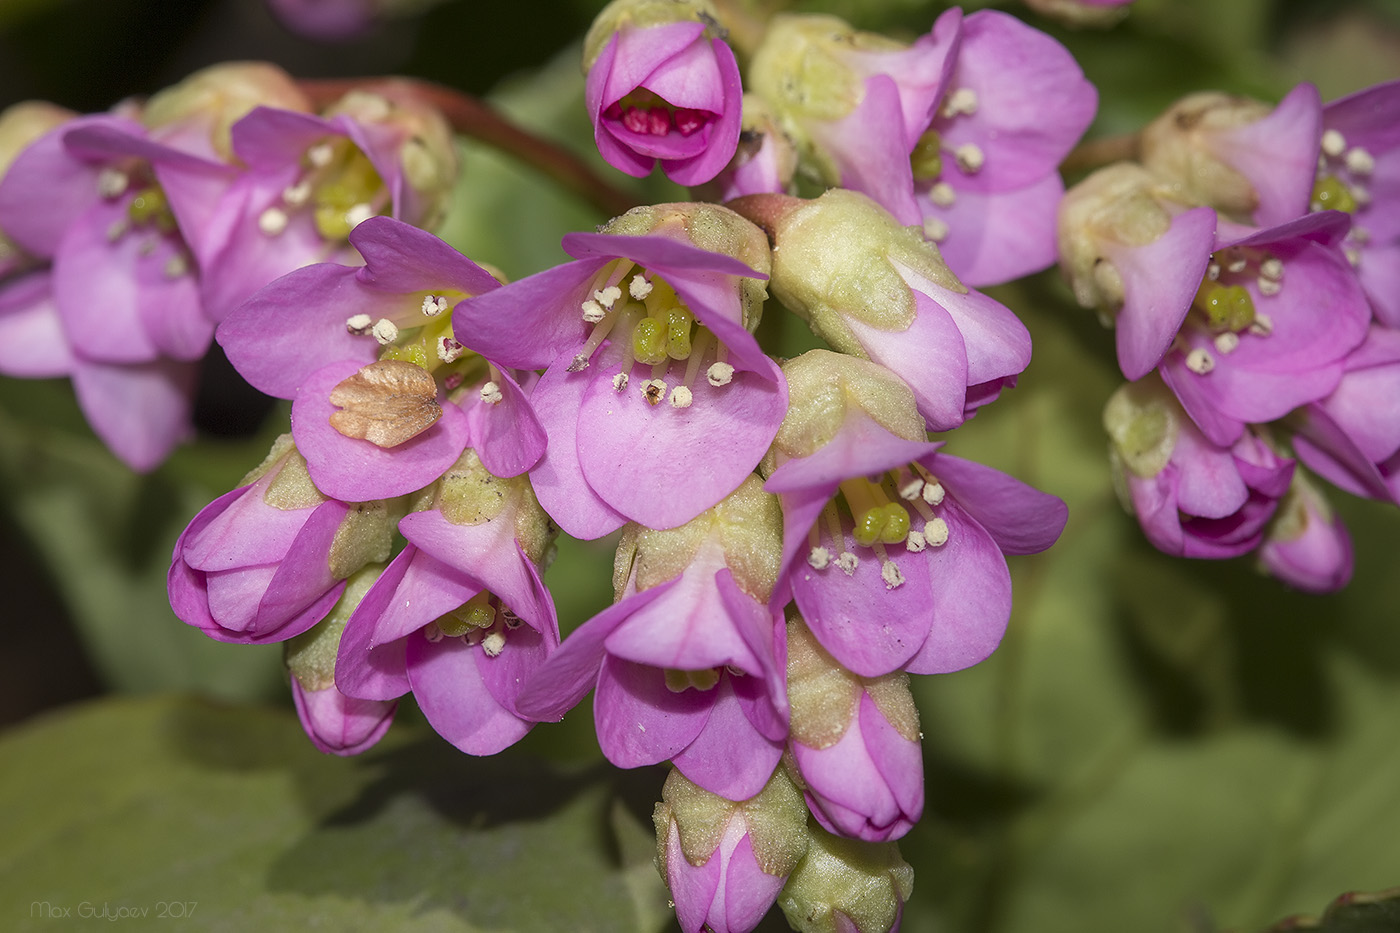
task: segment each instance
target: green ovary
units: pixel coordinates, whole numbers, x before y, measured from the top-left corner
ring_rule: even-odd
[[[908,512],[899,504],[891,502],[885,504],[868,508],[855,517],[855,524],[853,535],[858,544],[868,547],[873,546],[877,541],[886,544],[893,544],[901,542],[907,538],[910,528],[910,520]]]
[[[1312,194],[1311,203],[1318,210],[1333,209],[1349,213],[1354,212],[1358,206],[1353,193],[1337,176],[1327,176],[1316,181]]]
[[[936,180],[942,174],[941,139],[937,131],[929,130],[920,137],[910,155],[911,168],[915,182]]]
[[[162,234],[169,234],[176,230],[176,222],[166,197],[159,186],[152,185],[138,191],[128,206],[127,212],[132,224],[138,227],[152,225]]]
[[[334,154],[331,160],[321,171],[312,189],[316,227],[322,236],[329,240],[345,239],[358,220],[352,213],[353,209],[365,206],[375,209],[385,190],[384,182],[368,157],[348,140],[337,140],[327,144],[333,147]]]
[[[485,629],[494,624],[496,617],[496,610],[489,604],[490,594],[483,590],[461,607],[442,616],[435,621],[443,636],[454,637],[464,635],[474,629]]]
[[[1237,332],[1245,330],[1255,321],[1256,315],[1253,300],[1246,289],[1239,285],[1226,285],[1208,281],[1203,283],[1192,305],[1205,316],[1210,330]]]

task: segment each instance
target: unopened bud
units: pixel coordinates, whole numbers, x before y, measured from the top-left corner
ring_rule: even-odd
[[[160,139],[170,141],[175,137],[186,139],[198,133],[190,142],[200,148],[209,147],[217,157],[225,161],[233,161],[235,157],[231,146],[231,126],[257,106],[265,106],[283,110],[310,111],[310,102],[289,75],[275,65],[259,62],[232,62],[213,65],[196,72],[180,82],[154,94],[142,110],[142,122]]]
[[[896,843],[869,843],[835,836],[816,826],[810,826],[811,836],[806,855],[791,875],[778,900],[790,924],[802,933],[886,933],[896,928],[902,915],[903,906],[913,891],[913,869],[902,858]]]

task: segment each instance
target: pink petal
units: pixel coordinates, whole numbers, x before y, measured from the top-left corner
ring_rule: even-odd
[[[175,447],[194,434],[190,419],[196,372],[194,364],[167,360],[135,365],[108,364],[75,358],[72,379],[79,404],[92,428],[114,454],[134,470],[145,472],[157,467]]]
[[[409,638],[407,648],[407,671],[415,699],[434,730],[455,747],[468,754],[481,756],[495,754],[514,744],[532,728],[533,723],[516,717],[497,700],[481,675],[475,655],[482,653],[480,646],[470,646],[461,638],[444,638],[435,644],[421,638]]]

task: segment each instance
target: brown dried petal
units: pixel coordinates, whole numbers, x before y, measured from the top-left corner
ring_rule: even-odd
[[[366,440],[382,448],[392,448],[409,440],[431,427],[442,414],[437,398],[437,384],[428,372],[416,364],[398,360],[384,360],[366,366],[337,385],[329,397],[330,402],[342,409],[330,415],[329,424],[344,436]]]

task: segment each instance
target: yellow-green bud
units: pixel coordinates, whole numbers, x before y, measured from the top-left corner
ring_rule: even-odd
[[[1166,466],[1175,447],[1180,428],[1180,408],[1174,397],[1158,377],[1153,376],[1120,387],[1108,401],[1103,414],[1103,424],[1112,441],[1112,452],[1121,465],[1141,478],[1153,478]]]
[[[918,412],[912,391],[905,382],[884,367],[861,358],[819,349],[809,351],[782,364],[789,391],[789,408],[761,468],[766,475],[776,468],[779,455],[785,459],[808,456],[833,439],[850,415],[863,413],[892,433],[907,440],[924,441],[927,437],[923,418]]]
[[[891,930],[913,889],[913,869],[903,860],[895,843],[871,843],[834,836],[812,823],[809,827],[810,842],[805,856],[791,875],[778,900],[790,924],[802,933],[837,933],[841,928],[837,914],[843,914],[863,933],[881,933]]]
[[[384,569],[384,564],[377,563],[365,567],[350,577],[340,598],[327,616],[312,628],[284,643],[284,663],[306,691],[318,692],[334,686],[335,662],[342,633],[350,617],[365,595]]]
[[[796,866],[806,851],[808,842],[807,809],[801,794],[782,769],[778,767],[761,792],[746,801],[733,802],[704,790],[686,779],[678,769],[673,769],[663,786],[662,797],[654,812],[658,849],[658,865],[663,878],[667,878],[667,841],[672,821],[676,823],[682,852],[687,861],[696,866],[704,865],[716,850],[732,819],[743,818],[756,861],[763,872],[776,877],[788,875]]]
[[[1269,115],[1273,108],[1262,102],[1221,92],[1202,92],[1187,96],[1173,105],[1144,129],[1140,137],[1140,157],[1143,165],[1170,185],[1177,199],[1189,203],[1210,206],[1239,222],[1249,222],[1259,203],[1258,193],[1244,175],[1216,155],[1210,141],[1216,134],[1259,121]]]
[[[228,162],[235,159],[231,143],[231,126],[257,106],[266,106],[279,109],[305,112],[311,110],[311,104],[289,75],[275,65],[261,62],[233,62],[213,65],[196,72],[180,82],[154,94],[142,109],[141,120],[158,139],[167,139],[173,134],[183,135],[190,130],[202,134],[216,156]]]
[[[720,36],[717,12],[708,0],[612,0],[595,18],[584,40],[583,69],[585,73],[589,71],[614,34],[626,28],[643,28],[685,21],[699,21],[707,24],[712,36]]]

